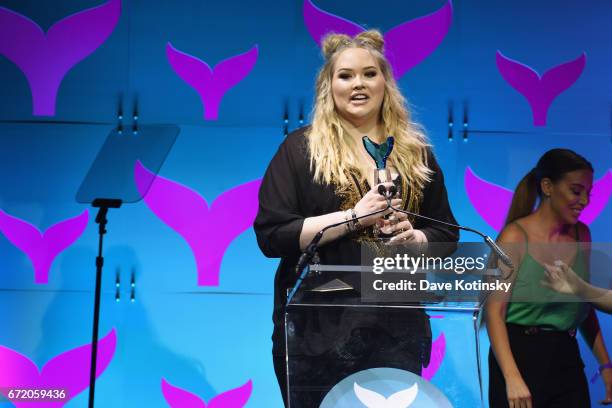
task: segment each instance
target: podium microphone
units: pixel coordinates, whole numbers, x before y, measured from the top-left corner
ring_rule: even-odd
[[[391,207],[389,199],[387,202],[387,206],[383,209],[366,214],[326,226],[317,233],[302,253],[296,265],[295,270],[296,274],[300,276],[287,298],[287,304],[290,301],[306,276],[307,272],[306,266],[313,257],[319,245],[318,245],[324,234],[329,229],[357,221],[361,219],[387,211]]]
[[[474,233],[482,237],[491,250],[498,256],[503,263],[511,269],[511,275],[514,270],[514,265],[510,258],[495,242],[491,237],[479,231],[472,228],[454,224],[419,214],[396,208],[391,205],[391,197],[397,192],[397,188],[393,185],[388,188],[388,189],[382,184],[378,186],[378,192],[386,198],[388,203],[388,208],[417,218],[423,219],[444,225],[456,228]]]

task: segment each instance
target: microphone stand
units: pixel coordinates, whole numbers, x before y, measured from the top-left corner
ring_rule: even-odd
[[[103,253],[103,236],[107,233],[106,226],[108,222],[107,217],[108,210],[111,208],[120,208],[122,203],[121,199],[102,199],[98,198],[92,202],[92,206],[99,209],[95,221],[98,225],[98,233],[99,237],[98,246],[98,254],[96,258],[96,281],[95,286],[94,309],[91,356],[90,359],[91,363],[90,368],[89,384],[88,407],[93,408],[95,398],[96,370],[98,343],[100,308],[101,287],[102,271],[104,262]]]
[[[489,247],[500,259],[504,264],[510,268],[510,274],[503,279],[508,279],[513,273],[515,269],[513,262],[510,258],[495,242],[492,238],[478,230],[472,228],[459,225],[440,220],[415,213],[396,208],[391,205],[391,198],[397,191],[396,187],[392,186],[388,189],[383,185],[379,185],[378,192],[386,198],[388,203],[388,208],[398,212],[444,225],[471,232],[481,236]]]
[[[391,207],[389,199],[387,201],[387,206],[383,209],[379,210],[360,216],[329,225],[320,230],[314,237],[302,253],[296,265],[295,271],[298,276],[296,283],[287,297],[287,304],[288,304],[297,291],[303,281],[308,273],[309,269],[305,268],[313,257],[325,232],[330,229],[336,227],[360,220],[361,219],[387,211]]]

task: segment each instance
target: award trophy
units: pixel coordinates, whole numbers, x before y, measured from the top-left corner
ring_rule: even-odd
[[[361,139],[367,152],[374,161],[376,167],[374,170],[373,187],[383,183],[394,183],[396,190],[394,197],[401,197],[401,183],[399,179],[399,173],[395,167],[386,165],[387,160],[393,149],[395,139],[391,136],[387,137],[386,141],[380,144],[375,143],[366,136]],[[386,227],[395,224],[397,220],[394,215],[389,215],[374,226],[374,236],[379,239],[384,240],[391,238],[394,234],[385,233]]]

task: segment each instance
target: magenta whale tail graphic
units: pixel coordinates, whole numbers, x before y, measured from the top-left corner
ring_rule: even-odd
[[[505,56],[498,50],[496,54],[496,61],[498,69],[503,78],[515,89],[526,98],[531,108],[533,116],[533,124],[536,126],[545,126],[547,121],[547,113],[554,99],[576,82],[582,73],[586,63],[586,54],[582,53],[579,57],[574,60],[558,65],[548,70],[541,77],[533,68],[514,60],[510,59]]]
[[[309,33],[315,42],[321,47],[324,36],[329,33],[345,34],[349,36],[353,37],[363,31],[366,31],[364,27],[345,18],[327,12],[314,5],[311,0],[304,0],[303,7],[303,12],[304,22]]]
[[[394,77],[398,79],[425,59],[438,47],[446,36],[451,26],[453,10],[452,2],[449,0],[446,4],[433,13],[402,23],[385,33],[385,53],[393,69]],[[327,33],[339,33],[354,36],[366,29],[358,24],[325,11],[315,6],[311,0],[304,0],[303,7],[303,14],[306,27],[311,36],[320,47],[322,39]]]
[[[512,201],[513,191],[485,180],[475,174],[470,167],[466,167],[464,181],[467,194],[470,201],[478,213],[487,223],[490,226],[498,232],[502,230]],[[612,170],[608,170],[604,175],[593,183],[589,205],[584,210],[578,219],[586,224],[591,224],[605,208],[612,194]]]
[[[207,405],[201,398],[196,395],[171,384],[162,378],[161,386],[164,397],[170,408],[241,408],[245,406],[251,396],[252,390],[252,380],[239,387],[222,393],[212,398]]]
[[[204,120],[217,120],[221,101],[226,92],[236,85],[246,77],[254,67],[258,57],[258,45],[253,46],[249,51],[224,60],[211,69],[207,63],[197,58],[178,50],[168,43],[166,49],[169,63],[178,76],[199,93],[204,109]]]
[[[430,381],[439,369],[441,365],[445,355],[446,349],[446,342],[445,338],[444,333],[441,333],[432,344],[430,356],[430,361],[427,367],[423,367],[422,372],[422,377]]]
[[[453,9],[451,0],[438,10],[428,15],[401,24],[391,29],[385,33],[385,53],[393,69],[395,78],[398,79],[425,59],[436,50],[446,36],[451,26]]]
[[[4,346],[0,346],[0,376],[1,392],[8,398],[6,390],[11,389],[35,388],[40,389],[63,389],[68,391],[68,399],[72,399],[89,386],[89,380],[91,357],[91,343],[70,350],[58,355],[47,362],[40,371],[33,361],[24,355]],[[96,373],[96,379],[106,370],[114,355],[116,347],[116,332],[113,328],[107,335],[98,342]],[[48,408],[61,407],[65,404],[67,400],[49,402],[13,401],[17,408],[36,407]]]
[[[176,182],[159,176],[155,176],[138,161],[135,168],[135,181],[142,196],[153,177],[154,179],[149,190],[144,197],[144,201],[157,217],[183,237],[192,250],[196,260],[199,286],[218,286],[221,264],[225,251],[236,237],[252,226],[258,209],[258,193],[261,179],[242,184],[221,194],[209,208],[206,200],[193,190]]]
[[[595,221],[595,220],[605,208],[612,194],[612,170],[609,169],[603,176],[594,182],[591,191],[589,205],[581,212],[580,220],[586,224],[590,224]]]
[[[0,230],[10,242],[26,254],[31,261],[34,268],[35,284],[47,284],[50,268],[55,258],[63,251],[75,242],[83,233],[88,223],[89,216],[88,210],[84,210],[80,215],[60,222],[52,226],[43,233],[36,227],[16,217],[9,215],[0,209]]]
[[[113,31],[119,19],[121,11],[121,0],[110,0],[99,6],[76,13],[61,20],[53,25],[46,34],[36,23],[26,17],[4,7],[0,7],[0,53],[17,65],[27,78],[31,90],[33,103],[33,114],[37,116],[55,116],[56,100],[61,82],[69,70],[103,44]]]
[[[505,220],[509,210],[513,194],[513,191],[506,188],[489,182],[481,178],[474,173],[470,167],[467,167],[465,171],[464,180],[466,192],[471,203],[476,210],[486,223],[496,231],[500,232],[505,224]]]

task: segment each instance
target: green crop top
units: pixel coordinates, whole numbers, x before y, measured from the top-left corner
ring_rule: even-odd
[[[506,314],[506,322],[526,326],[537,326],[553,330],[565,330],[576,329],[587,316],[589,308],[587,303],[578,301],[566,302],[557,301],[564,296],[540,284],[545,278],[545,268],[529,254],[527,234],[520,224],[515,223],[521,230],[525,236],[526,244],[526,251],[518,270],[518,274],[513,286],[513,290]],[[579,249],[571,266],[576,274],[588,281],[588,269],[581,250]],[[523,302],[513,302],[517,299],[555,299],[555,302],[537,302],[533,303]],[[577,228],[576,237],[578,238]]]

